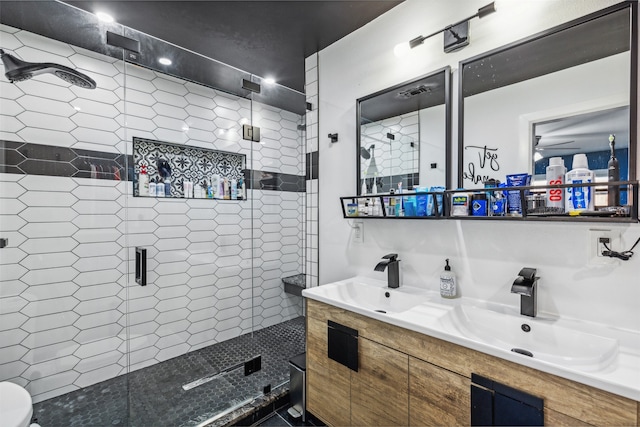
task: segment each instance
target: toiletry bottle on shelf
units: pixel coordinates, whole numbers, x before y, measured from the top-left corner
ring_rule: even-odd
[[[230,198],[230,187],[229,180],[226,178],[225,177],[223,182],[224,184],[224,197],[222,197],[226,200],[229,200]]]
[[[440,276],[440,293],[443,298],[456,298],[457,294],[456,278],[449,265],[449,259],[446,259],[446,264],[444,270]]]
[[[396,194],[401,196],[400,197],[396,197],[395,212],[395,216],[397,217],[404,216],[403,205],[403,200],[401,195],[402,193],[402,182],[399,182]]]
[[[216,199],[221,199],[222,197],[222,192],[220,189],[220,176],[217,174],[213,174],[211,177],[211,182],[213,198]]]
[[[156,197],[156,184],[155,179],[150,179],[149,184],[149,196],[154,197]]]
[[[565,210],[568,212],[575,211],[594,210],[594,188],[586,186],[581,187],[577,186],[568,188],[565,194],[566,199],[565,204]],[[573,155],[573,169],[566,174],[565,180],[566,184],[578,184],[591,183],[595,182],[595,176],[594,172],[588,169],[587,155],[582,153]]]
[[[208,180],[210,181],[207,181],[206,193],[206,197],[210,199],[213,199],[214,197],[214,188],[212,182],[212,180]]]
[[[147,165],[140,165],[140,170],[138,180],[138,196],[149,196],[149,177],[147,173]]]
[[[237,180],[235,179],[231,179],[230,184],[230,192],[231,200],[237,200]]]
[[[374,216],[381,216],[379,199],[376,197],[372,197],[371,200],[371,215]],[[377,195],[377,187],[376,178],[374,178],[373,183],[372,189],[372,193],[373,195]]]
[[[567,170],[564,164],[564,160],[560,157],[551,157],[549,160],[549,165],[546,169],[546,179],[547,185],[560,185],[564,184]],[[548,188],[546,191],[546,208],[551,208],[551,210],[559,212],[564,212],[565,208],[565,203],[564,196],[565,190],[561,188]]]
[[[156,183],[156,197],[164,198],[165,197],[165,193],[164,188],[165,190],[164,184],[164,180],[163,182],[162,178],[158,177],[158,179]]]
[[[171,197],[171,180],[170,176],[167,176],[164,181],[164,187],[165,197]],[[156,187],[156,191],[157,193],[157,189]]]
[[[610,153],[610,158],[608,162],[608,182],[620,181],[620,173],[619,164],[618,160],[615,155],[615,135],[611,134],[609,137]],[[608,186],[608,206],[612,207],[616,207],[620,205],[620,190],[619,186]]]

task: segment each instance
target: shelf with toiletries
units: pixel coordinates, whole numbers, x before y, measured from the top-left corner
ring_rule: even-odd
[[[224,201],[239,201],[246,200],[246,156],[236,153],[212,150],[134,137],[133,142],[134,183],[133,188],[133,196],[140,197],[198,199],[208,199]]]
[[[405,193],[388,193],[341,197],[341,205],[344,218],[375,218],[398,219],[445,219],[445,191],[419,191],[403,192]]]
[[[517,221],[638,222],[638,181],[612,181],[549,185],[526,185],[447,190],[440,192],[406,192],[399,194],[380,194],[340,197],[344,218],[425,219],[447,219]],[[573,199],[586,198],[577,202],[578,208],[570,208],[566,203],[566,198]],[[622,202],[610,207],[609,198]]]

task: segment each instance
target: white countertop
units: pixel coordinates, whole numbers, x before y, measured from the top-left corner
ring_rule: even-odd
[[[635,400],[640,402],[640,332],[611,327],[606,325],[541,313],[535,318],[519,315],[519,307],[506,306],[468,298],[444,299],[436,292],[408,286],[402,286],[398,289],[389,289],[384,281],[359,276],[337,282],[303,290],[304,297],[332,305],[384,322],[456,344],[516,363],[533,368]],[[469,336],[447,325],[447,314],[463,307],[490,311],[493,316],[504,315],[506,319],[515,319],[532,327],[551,325],[583,334],[590,334],[608,340],[617,340],[617,351],[607,358],[603,364],[589,368],[572,366],[573,360],[561,361],[555,363],[514,353],[509,348],[501,347],[473,336]],[[409,301],[412,297],[419,302],[408,308],[404,307],[395,312],[391,309],[385,313],[377,312],[367,305],[371,300],[371,294],[390,291]],[[346,285],[355,282],[372,287],[371,292],[367,292],[368,296],[345,293]]]

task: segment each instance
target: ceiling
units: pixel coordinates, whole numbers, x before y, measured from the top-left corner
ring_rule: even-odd
[[[64,1],[74,6],[92,12],[102,11],[111,14],[118,23],[217,60],[261,77],[272,77],[280,84],[304,93],[305,70],[304,59],[366,24],[403,1],[397,0],[260,1]]]
[[[585,153],[609,150],[609,135],[613,133],[616,137],[616,148],[629,148],[629,106],[616,108],[588,113],[542,123],[534,124],[534,134],[539,137],[539,141],[535,148],[543,157],[552,157],[570,155],[578,152]]]

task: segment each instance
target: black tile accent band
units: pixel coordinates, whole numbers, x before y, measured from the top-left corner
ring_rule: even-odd
[[[4,140],[0,140],[0,173],[24,174],[67,177],[134,181],[133,156],[129,155],[46,145]],[[293,192],[305,192],[305,176],[246,169],[244,171],[246,189],[254,189]]]

